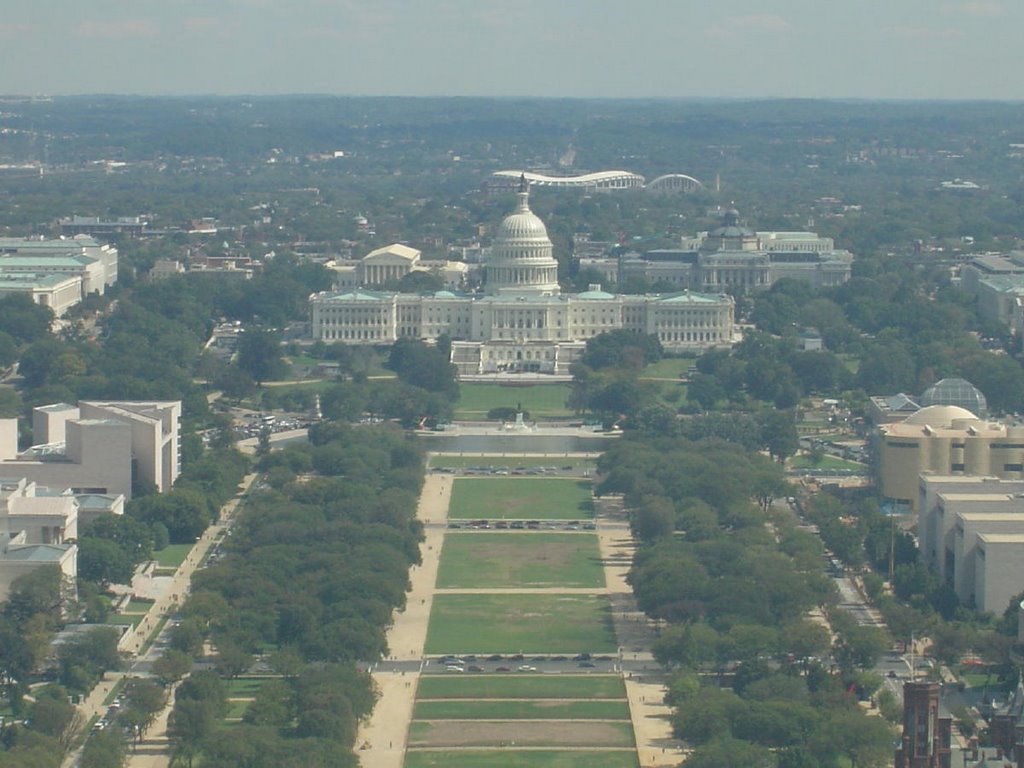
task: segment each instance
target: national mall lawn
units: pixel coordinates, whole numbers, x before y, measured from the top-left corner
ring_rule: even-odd
[[[609,604],[605,595],[523,594],[441,594],[435,596],[429,624],[426,648],[427,654],[557,653],[566,654],[615,652],[617,647]]]
[[[591,533],[558,533],[523,531],[501,531],[497,532],[449,532],[445,539],[437,582],[438,588],[498,588],[535,587],[604,588],[605,579],[596,536]]]
[[[588,519],[593,517],[590,482],[567,479],[554,479],[527,477],[490,477],[486,478],[459,478],[454,483],[448,518],[454,520],[480,519],[495,520],[509,519],[518,520],[563,520]]]

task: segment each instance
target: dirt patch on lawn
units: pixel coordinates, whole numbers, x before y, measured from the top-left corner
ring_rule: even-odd
[[[632,729],[629,724],[564,721],[552,722],[521,722],[421,721],[413,724],[409,742],[410,747],[528,746],[587,747],[633,747]]]

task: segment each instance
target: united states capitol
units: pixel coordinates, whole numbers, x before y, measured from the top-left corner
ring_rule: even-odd
[[[444,290],[423,295],[371,290],[364,287],[396,279],[418,267],[418,251],[398,245],[369,254],[356,268],[351,287],[310,296],[311,332],[315,340],[361,345],[387,345],[405,337],[433,341],[446,334],[452,341],[452,360],[461,375],[531,372],[565,375],[584,350],[587,339],[618,329],[655,335],[667,351],[681,352],[731,346],[736,336],[734,299],[726,291],[744,291],[771,284],[767,259],[749,248],[748,230],[737,230],[732,219],[711,239],[719,253],[708,256],[709,276],[696,284],[717,289],[700,293],[686,288],[670,293],[634,295],[609,293],[596,283],[579,294],[561,294],[558,278],[558,265],[545,224],[529,207],[529,188],[524,178],[519,189],[517,208],[501,222],[483,266],[483,292],[470,294]],[[726,268],[720,261],[735,246],[737,252]]]

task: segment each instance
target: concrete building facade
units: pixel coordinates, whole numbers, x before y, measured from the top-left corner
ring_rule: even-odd
[[[153,485],[160,493],[169,490],[180,473],[179,440],[180,402],[109,402],[81,401],[78,406],[59,404],[34,409],[33,418],[36,444],[21,453],[17,449],[17,423],[15,419],[0,419],[0,476],[26,478],[41,485],[73,489],[76,493],[120,495],[131,498],[133,481]]]
[[[884,498],[918,512],[918,478],[922,473],[988,476],[1011,479],[1024,479],[1024,426],[1011,426],[978,418],[974,413],[960,407],[935,405],[923,408],[902,421],[879,425],[875,443],[880,489]]]

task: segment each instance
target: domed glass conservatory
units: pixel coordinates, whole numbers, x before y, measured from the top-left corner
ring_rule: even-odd
[[[947,378],[939,381],[924,391],[920,399],[921,407],[936,405],[948,405],[960,407],[972,412],[980,418],[987,418],[988,414],[987,402],[983,393],[967,380],[960,378]]]

